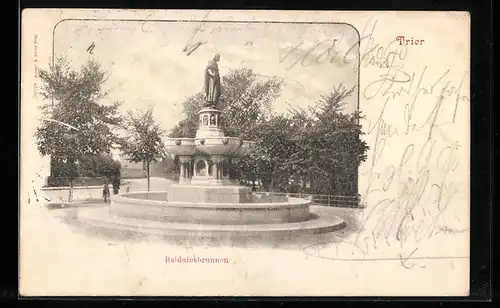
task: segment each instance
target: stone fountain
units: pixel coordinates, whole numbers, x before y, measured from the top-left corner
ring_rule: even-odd
[[[237,168],[238,161],[252,150],[254,143],[249,141],[244,141],[236,137],[226,137],[221,128],[222,123],[221,112],[213,107],[205,107],[199,111],[199,127],[195,138],[170,138],[165,141],[166,152],[179,156],[180,166],[179,183],[170,186],[168,190],[168,201],[173,202],[222,203],[246,203],[252,201],[252,192],[249,187],[234,185],[235,179],[230,178],[231,171]]]
[[[111,197],[110,210],[92,209],[80,212],[78,219],[83,223],[107,229],[170,236],[213,238],[288,237],[300,234],[312,234],[330,232],[344,227],[344,221],[335,215],[331,208],[311,205],[311,200],[263,193],[253,193],[251,188],[239,185],[230,175],[236,170],[239,160],[249,154],[255,146],[254,142],[241,140],[237,137],[227,137],[222,130],[224,119],[216,106],[220,89],[217,64],[219,58],[217,54],[207,67],[205,85],[207,104],[199,112],[199,126],[195,138],[169,138],[165,140],[166,152],[179,157],[180,166],[178,183],[172,184],[164,191],[123,193]]]

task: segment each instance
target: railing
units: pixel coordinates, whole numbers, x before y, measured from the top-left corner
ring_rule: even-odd
[[[353,196],[328,195],[313,194],[299,193],[292,193],[270,192],[258,192],[258,194],[269,195],[283,196],[292,197],[298,198],[309,199],[313,202],[313,204],[325,206],[357,208],[361,207],[361,203],[359,197]]]

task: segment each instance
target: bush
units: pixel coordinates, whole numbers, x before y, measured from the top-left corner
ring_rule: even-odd
[[[95,177],[91,178],[85,177],[78,177],[73,180],[73,186],[75,187],[90,186],[101,186],[105,183],[106,179],[105,177]],[[53,177],[49,177],[48,180],[48,187],[68,187],[70,186],[70,182],[69,178]]]
[[[110,155],[86,155],[78,164],[78,170],[79,176],[86,177],[103,177],[112,178],[115,171],[120,169],[120,165],[116,165],[116,163]]]
[[[121,164],[113,159],[110,155],[86,155],[83,159],[78,162],[74,168],[73,168],[64,162],[52,160],[51,165],[51,175],[48,180],[48,187],[65,187],[70,185],[70,179],[73,178],[73,186],[101,186],[106,180],[111,181],[116,180],[121,181]]]

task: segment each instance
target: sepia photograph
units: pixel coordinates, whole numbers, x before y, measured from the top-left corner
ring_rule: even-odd
[[[20,296],[410,296],[467,295],[469,290],[469,188],[470,16],[464,12],[202,11],[33,9],[23,10],[21,128],[20,265]],[[449,44],[440,43],[445,36]]]

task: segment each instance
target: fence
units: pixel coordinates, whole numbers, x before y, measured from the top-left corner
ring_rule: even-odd
[[[355,196],[350,196],[328,195],[313,194],[297,193],[291,193],[269,192],[259,192],[260,194],[269,195],[285,196],[289,197],[302,198],[306,198],[311,200],[314,204],[326,206],[340,207],[357,208],[361,207],[360,201],[359,197]]]

